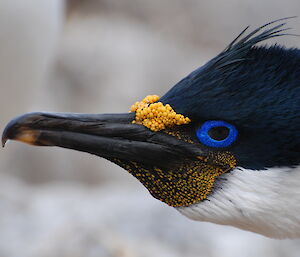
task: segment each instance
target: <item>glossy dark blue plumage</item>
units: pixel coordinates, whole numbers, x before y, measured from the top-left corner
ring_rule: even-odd
[[[236,155],[240,166],[253,169],[260,169],[277,166],[292,166],[300,164],[300,138],[298,134],[300,130],[300,50],[294,48],[290,49],[276,45],[270,47],[264,46],[256,47],[256,43],[269,38],[282,35],[280,27],[285,24],[281,24],[273,30],[269,29],[269,33],[262,37],[263,32],[249,40],[243,40],[246,36],[233,44],[205,65],[199,68],[178,83],[161,98],[162,102],[170,104],[177,112],[189,117],[197,124],[209,120],[224,120],[236,126],[239,132],[239,137],[235,144],[228,149]]]

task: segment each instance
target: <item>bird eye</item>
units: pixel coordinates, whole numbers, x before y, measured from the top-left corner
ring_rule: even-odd
[[[210,147],[227,147],[229,146],[236,140],[238,133],[237,129],[233,125],[228,123],[224,121],[206,121],[206,122],[201,125],[201,126],[197,128],[196,133],[198,140],[203,144]]]

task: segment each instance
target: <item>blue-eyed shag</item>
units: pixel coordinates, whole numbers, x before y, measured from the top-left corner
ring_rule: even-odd
[[[180,81],[161,98],[155,95],[149,96],[133,105],[130,113],[116,114],[82,114],[37,112],[25,114],[14,119],[7,124],[2,137],[3,146],[8,139],[40,146],[57,146],[87,152],[107,159],[122,167],[139,180],[155,198],[173,207],[191,219],[233,226],[276,238],[300,238],[300,138],[297,134],[300,130],[300,50],[295,48],[288,49],[280,45],[264,46],[256,46],[262,41],[287,34],[284,21],[286,18],[267,23],[247,35],[245,30],[218,55]]]

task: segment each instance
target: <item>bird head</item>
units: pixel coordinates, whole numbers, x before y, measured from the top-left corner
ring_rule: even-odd
[[[287,49],[276,45],[269,47],[260,47],[255,45],[270,38],[285,35],[284,23],[279,22],[285,19],[280,19],[262,26],[247,35],[244,31],[218,55],[180,81],[163,96],[149,96],[131,106],[131,112],[120,114],[91,114],[47,113],[39,112],[25,114],[14,119],[7,124],[2,136],[3,145],[9,139],[40,146],[57,146],[81,151],[100,156],[121,166],[140,181],[154,197],[177,209],[189,218],[222,224],[231,225],[274,237],[293,237],[300,236],[300,221],[296,214],[288,214],[288,210],[299,213],[300,207],[300,198],[297,192],[291,193],[284,191],[285,197],[277,193],[283,190],[294,191],[300,183],[292,185],[296,178],[300,178],[300,172],[295,172],[300,163],[300,138],[296,135],[300,128],[300,65],[300,51],[296,49]],[[288,230],[297,223],[297,232]],[[291,195],[298,201],[290,202]]]

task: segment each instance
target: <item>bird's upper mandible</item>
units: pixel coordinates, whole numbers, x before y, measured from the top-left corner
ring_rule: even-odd
[[[247,34],[245,29],[218,55],[180,81],[160,98],[153,94],[132,105],[130,113],[116,114],[85,114],[36,112],[23,115],[14,119],[7,124],[2,136],[3,145],[10,139],[41,146],[57,146],[86,152],[106,158],[124,168],[144,185],[154,197],[176,208],[190,218],[222,224],[231,225],[273,237],[300,237],[300,219],[298,214],[300,210],[300,139],[298,135],[300,130],[300,51],[295,48],[289,49],[276,45],[269,47],[256,45],[270,38],[286,35],[285,20],[290,18],[284,18],[266,24]]]

